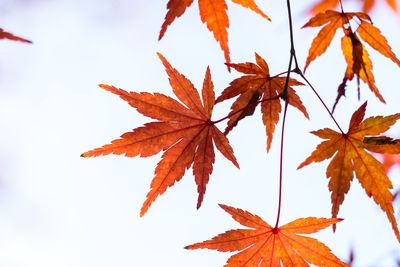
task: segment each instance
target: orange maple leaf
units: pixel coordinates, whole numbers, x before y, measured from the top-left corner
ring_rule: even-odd
[[[339,3],[339,1],[335,0],[321,0],[312,7],[309,11],[310,14],[315,14],[326,11],[327,9],[331,9],[337,7]],[[376,0],[358,0],[362,5],[362,11],[365,13],[369,13],[376,3]],[[396,1],[397,0],[386,0],[386,2],[394,12],[398,12]],[[342,0],[343,3],[346,0]]]
[[[10,33],[5,31],[1,28],[0,29],[0,39],[7,39],[11,40],[24,42],[28,43],[32,43],[32,42],[28,40],[14,35]]]
[[[309,54],[307,58],[304,70],[305,71],[311,62],[324,53],[330,44],[338,28],[342,28],[345,35],[342,39],[342,49],[347,65],[347,67],[343,81],[339,86],[338,91],[338,95],[334,104],[333,111],[341,96],[345,95],[345,88],[347,81],[351,81],[357,75],[358,85],[360,77],[368,86],[371,90],[381,102],[385,103],[385,101],[375,85],[375,79],[372,73],[372,63],[366,50],[360,40],[359,37],[380,53],[390,59],[400,67],[400,61],[393,52],[386,39],[376,27],[372,25],[372,21],[368,15],[364,13],[345,13],[329,10],[318,14],[309,20],[303,27],[317,27],[325,25],[314,39],[309,50]],[[354,17],[358,18],[358,26],[355,32],[351,29],[350,22]]]
[[[225,267],[264,266],[276,267],[285,266],[308,266],[312,264],[319,266],[348,266],[331,253],[330,249],[316,239],[300,235],[298,234],[308,234],[316,232],[342,220],[335,218],[330,219],[310,217],[298,219],[278,228],[274,228],[257,216],[243,210],[220,204],[220,207],[232,216],[234,220],[247,227],[253,229],[241,229],[231,230],[217,236],[209,240],[187,246],[186,249],[196,249],[203,248],[212,249],[224,252],[230,251],[241,251],[229,258]]]
[[[229,20],[226,12],[228,8],[226,4],[225,0],[198,0],[200,15],[202,22],[207,24],[207,28],[212,32],[216,41],[220,43],[220,46],[224,53],[225,58],[228,63],[230,62],[227,27],[229,29]],[[193,0],[169,0],[167,7],[168,11],[167,13],[159,35],[159,40],[163,37],[169,25],[171,25],[174,20],[182,15],[185,11],[193,2]],[[248,8],[260,15],[264,18],[270,20],[270,18],[262,11],[258,7],[253,0],[232,0],[232,2],[240,5],[246,8]]]
[[[215,156],[213,143],[222,154],[236,166],[239,167],[228,140],[211,120],[212,111],[215,103],[215,96],[209,68],[207,68],[202,91],[202,102],[197,91],[189,80],[175,69],[171,65],[162,55],[158,54],[166,69],[172,89],[183,105],[174,99],[159,93],[152,94],[144,92],[140,93],[126,91],[107,85],[100,85],[100,87],[120,96],[139,112],[147,116],[160,121],[151,122],[122,135],[120,139],[115,140],[111,143],[82,154],[83,157],[88,157],[111,154],[124,154],[129,157],[137,156],[146,157],[159,153],[161,150],[165,151],[155,170],[155,176],[151,183],[151,188],[141,209],[140,215],[143,216],[155,199],[182,178],[186,170],[193,164],[193,171],[199,195],[196,208],[200,207],[204,196],[209,177],[212,172]]]
[[[264,100],[261,104],[261,109],[263,116],[263,122],[266,127],[267,139],[267,151],[269,151],[271,144],[275,127],[279,120],[279,115],[281,111],[281,104],[279,98],[284,89],[286,77],[270,76],[269,68],[265,60],[256,53],[255,54],[257,64],[252,63],[226,64],[241,73],[247,74],[231,82],[229,87],[227,87],[217,99],[217,103],[240,95],[232,105],[230,114],[235,114],[230,117],[224,134],[226,134],[236,126],[239,120],[254,113],[257,103],[260,99]],[[288,90],[288,103],[300,110],[308,120],[308,114],[300,99],[292,86],[304,85],[294,79],[290,79]],[[250,105],[254,105],[250,108],[245,108]]]
[[[358,110],[354,112],[350,121],[348,133],[344,134],[334,131],[328,128],[310,132],[319,137],[327,140],[318,145],[316,149],[298,168],[299,169],[313,162],[319,162],[333,157],[327,168],[327,178],[330,178],[329,189],[332,193],[331,197],[332,205],[332,215],[335,219],[339,210],[339,206],[343,203],[345,195],[349,190],[354,171],[357,178],[369,197],[373,197],[374,200],[386,214],[391,224],[397,238],[400,242],[400,235],[394,215],[392,203],[393,197],[389,189],[393,188],[392,183],[385,173],[383,165],[370,154],[366,150],[376,153],[400,153],[400,146],[397,142],[391,144],[387,142],[382,144],[373,143],[374,138],[383,140],[391,138],[381,136],[377,137],[366,137],[380,134],[388,130],[400,117],[400,113],[388,116],[382,116],[370,117],[364,120],[366,101]]]

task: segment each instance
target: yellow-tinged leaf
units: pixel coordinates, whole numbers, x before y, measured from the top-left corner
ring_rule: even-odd
[[[387,176],[383,165],[365,150],[369,150],[376,153],[390,153],[400,153],[399,146],[397,143],[379,145],[371,144],[364,142],[365,137],[381,134],[388,130],[400,117],[400,113],[389,116],[381,116],[371,117],[364,120],[366,105],[366,101],[353,115],[350,121],[348,133],[344,134],[336,132],[330,129],[324,129],[312,133],[322,138],[327,140],[318,145],[316,149],[298,168],[301,168],[313,162],[318,162],[333,157],[327,168],[327,178],[330,178],[329,185],[329,189],[332,193],[332,215],[335,219],[339,210],[339,206],[343,203],[345,195],[348,191],[355,172],[357,178],[368,196],[373,198],[374,200],[386,214],[391,224],[397,238],[400,243],[400,235],[394,213],[392,203],[393,197],[389,189],[393,188],[391,182]]]
[[[201,206],[209,179],[212,172],[215,158],[214,149],[214,144],[221,153],[236,166],[239,167],[228,140],[216,127],[211,119],[212,111],[215,104],[215,96],[209,68],[207,68],[203,84],[202,95],[202,102],[199,94],[190,81],[176,70],[170,64],[160,53],[159,56],[165,67],[174,93],[183,104],[165,95],[156,94],[128,92],[108,85],[100,85],[100,87],[119,96],[144,115],[160,121],[152,122],[122,135],[120,139],[115,140],[108,144],[82,154],[83,157],[92,157],[110,154],[124,154],[130,157],[138,156],[146,157],[165,151],[155,170],[155,175],[151,183],[151,188],[142,207],[140,215],[143,216],[155,199],[182,178],[187,169],[193,165],[193,172],[199,193],[197,207]]]
[[[232,216],[235,221],[252,229],[242,229],[230,230],[211,239],[203,242],[190,245],[185,247],[187,249],[196,249],[203,248],[212,249],[224,252],[230,251],[239,251],[238,253],[230,257],[227,262],[226,267],[262,266],[266,267],[295,266],[309,266],[309,264],[320,266],[348,266],[331,253],[330,249],[320,242],[315,239],[300,235],[314,233],[342,220],[334,218],[330,219],[310,217],[298,219],[278,228],[274,228],[257,216],[243,210],[220,204],[220,207]]]

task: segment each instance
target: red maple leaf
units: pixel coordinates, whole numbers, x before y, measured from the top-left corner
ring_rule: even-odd
[[[171,65],[162,55],[158,54],[166,69],[172,89],[182,104],[174,99],[159,93],[152,94],[146,93],[127,92],[121,89],[106,85],[100,85],[100,87],[120,96],[139,112],[158,121],[151,122],[122,135],[120,139],[115,140],[108,144],[82,154],[83,158],[111,154],[124,154],[129,157],[137,156],[146,157],[165,151],[155,170],[155,176],[151,183],[151,188],[141,209],[140,215],[143,216],[155,199],[182,178],[186,170],[192,166],[199,195],[197,205],[198,209],[201,205],[210,176],[215,158],[214,149],[214,144],[221,153],[236,166],[239,167],[227,138],[223,134],[214,124],[211,120],[212,111],[215,103],[214,91],[209,68],[207,68],[202,91],[202,102],[197,91],[189,80],[175,69]]]

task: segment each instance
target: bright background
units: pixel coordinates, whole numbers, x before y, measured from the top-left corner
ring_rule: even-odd
[[[266,139],[259,108],[253,117],[244,120],[228,135],[241,168],[240,172],[218,152],[214,169],[201,210],[196,210],[197,194],[191,168],[182,180],[157,199],[143,218],[139,218],[139,211],[148,191],[153,172],[161,154],[148,158],[126,158],[118,155],[87,159],[79,157],[82,152],[103,145],[150,120],[141,115],[116,96],[100,89],[96,84],[103,83],[134,91],[159,92],[173,96],[166,74],[155,52],[161,52],[173,66],[188,77],[200,89],[206,68],[210,66],[217,96],[240,73],[227,73],[222,51],[200,19],[196,2],[172,24],[161,42],[156,41],[165,15],[167,1],[128,0],[0,0],[0,28],[33,41],[32,45],[5,40],[0,40],[0,267],[157,266],[223,266],[230,254],[207,250],[185,251],[183,246],[205,240],[229,229],[241,227],[216,204],[221,203],[248,210],[274,225],[277,209],[280,123],[277,128],[270,153],[266,154]],[[330,217],[331,206],[325,173],[328,161],[296,170],[297,166],[310,154],[321,140],[307,132],[325,127],[336,128],[309,87],[298,87],[298,92],[311,117],[309,122],[293,107],[288,110],[285,141],[283,202],[281,225],[303,216]],[[395,256],[400,254],[400,248],[386,216],[367,195],[355,179],[338,216],[346,219],[339,224],[335,235],[329,228],[313,236],[328,245],[337,256],[347,262],[351,246],[355,251],[355,266],[396,266]],[[286,1],[257,1],[259,7],[273,19],[271,24],[250,11],[228,1],[230,24],[229,36],[232,62],[254,61],[255,51],[268,61],[272,75],[287,70],[289,47]],[[337,120],[346,130],[351,114],[368,98],[367,116],[398,113],[400,72],[397,66],[368,47],[375,67],[374,72],[378,88],[387,101],[386,106],[375,98],[365,84],[361,84],[361,101],[357,100],[355,80],[348,86],[347,97],[341,100],[335,113]],[[310,65],[306,75],[331,108],[345,70],[345,63],[340,51],[340,36],[336,36],[327,52]],[[309,20],[305,12],[311,3],[292,1],[296,49],[300,64],[304,64],[312,40],[318,29],[299,30]],[[380,28],[396,53],[400,55],[399,18],[384,3],[371,13],[376,26]],[[213,120],[225,116],[232,101],[216,105]],[[400,188],[400,169],[396,168],[389,174],[395,187]],[[345,4],[346,11],[360,10],[355,6]],[[392,136],[400,135],[399,126],[390,131]],[[398,200],[394,205],[398,219],[400,207]]]

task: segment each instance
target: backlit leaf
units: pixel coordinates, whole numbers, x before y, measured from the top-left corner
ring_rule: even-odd
[[[374,200],[386,214],[391,224],[397,238],[400,242],[400,235],[394,213],[392,203],[393,197],[389,189],[393,188],[392,184],[385,172],[384,166],[369,153],[366,150],[377,153],[400,153],[400,146],[396,143],[382,144],[371,142],[365,142],[365,137],[368,140],[381,140],[388,139],[374,136],[386,132],[400,117],[400,113],[389,116],[382,116],[370,117],[363,120],[366,107],[366,102],[352,115],[348,131],[345,135],[327,128],[312,132],[315,135],[326,140],[319,144],[316,149],[298,168],[301,168],[313,162],[319,162],[331,158],[332,159],[328,166],[326,174],[329,179],[329,189],[332,193],[331,197],[332,203],[332,215],[335,219],[339,211],[339,207],[343,203],[345,195],[348,191],[355,172],[357,178],[368,196],[373,198]]]
[[[214,89],[209,68],[207,68],[202,91],[203,103],[199,94],[190,81],[176,70],[170,64],[163,56],[158,54],[166,69],[172,89],[182,104],[176,100],[164,95],[156,93],[156,94],[128,92],[109,85],[100,85],[100,87],[117,95],[127,102],[139,112],[158,121],[148,123],[141,127],[135,129],[131,132],[125,133],[121,137],[102,147],[83,153],[82,157],[92,157],[110,154],[124,154],[129,157],[139,156],[146,157],[165,151],[155,170],[155,175],[151,183],[151,189],[147,196],[140,213],[142,217],[155,199],[182,178],[186,170],[193,166],[193,172],[198,189],[198,196],[197,209],[201,206],[209,179],[212,172],[215,158],[214,149],[214,144],[221,153],[236,166],[239,167],[228,140],[218,129],[211,120],[212,111],[215,103]]]
[[[344,36],[342,39],[342,51],[346,61],[347,66],[343,80],[338,89],[338,94],[332,110],[334,110],[341,97],[345,95],[345,90],[347,82],[352,80],[357,76],[358,92],[358,96],[360,99],[360,92],[359,83],[360,79],[369,86],[371,90],[381,102],[386,103],[375,84],[375,79],[372,73],[372,62],[366,49],[360,40],[360,38],[383,55],[389,58],[400,67],[400,61],[393,52],[386,39],[376,27],[372,25],[372,21],[367,14],[358,12],[357,13],[349,12],[345,13],[329,10],[323,13],[319,13],[309,20],[303,27],[317,27],[324,26],[314,39],[309,50],[309,54],[306,61],[304,70],[306,70],[310,63],[325,52],[339,28],[343,30]],[[358,18],[354,21],[359,25],[355,32],[352,30],[350,22],[353,18]]]
[[[316,239],[301,235],[314,233],[342,220],[343,219],[333,219],[317,218],[311,217],[298,219],[278,228],[274,228],[257,216],[243,210],[220,204],[220,207],[232,216],[234,220],[251,229],[242,229],[230,230],[211,239],[203,242],[190,245],[185,247],[187,249],[195,249],[204,248],[216,250],[223,252],[240,251],[229,258],[225,267],[245,267],[259,266],[266,267],[295,266],[309,266],[309,264],[320,266],[348,266],[331,253],[330,249]]]

